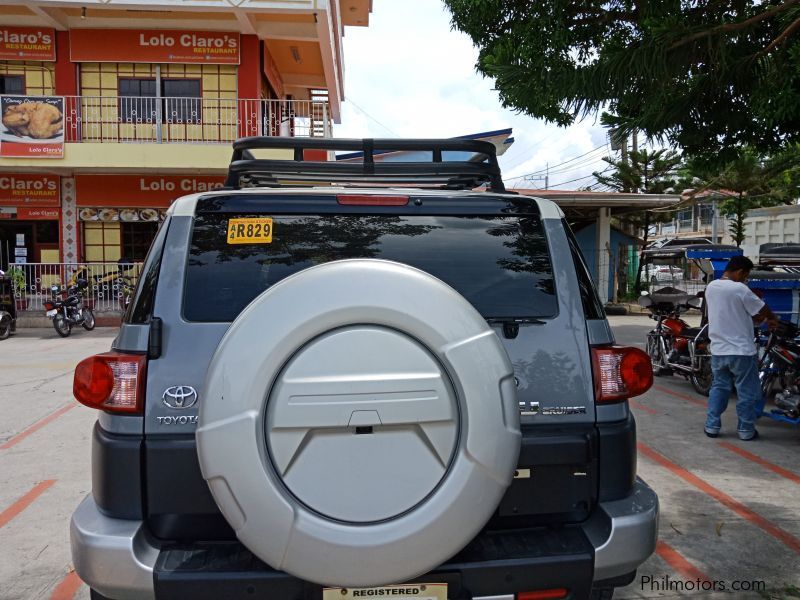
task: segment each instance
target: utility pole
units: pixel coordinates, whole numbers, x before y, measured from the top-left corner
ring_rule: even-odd
[[[529,175],[524,178],[527,181],[539,181],[543,180],[545,185],[544,189],[546,190],[549,189],[549,160],[546,164],[546,172],[544,176],[540,175]]]

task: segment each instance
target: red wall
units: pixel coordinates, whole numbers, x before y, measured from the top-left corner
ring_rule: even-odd
[[[261,82],[261,58],[260,41],[256,35],[241,35],[241,60],[238,70],[238,96],[240,100],[256,100],[260,98]],[[258,135],[257,123],[240,122],[238,134],[241,137]],[[241,115],[252,111],[252,107],[242,106]]]
[[[77,65],[70,61],[70,37],[68,31],[56,31],[56,61],[54,66],[55,74],[55,92],[58,95],[69,96],[76,96],[78,92]],[[67,124],[65,128],[65,141],[69,142],[77,139],[78,131]],[[67,112],[75,108],[74,104],[75,100],[66,97],[64,107]]]

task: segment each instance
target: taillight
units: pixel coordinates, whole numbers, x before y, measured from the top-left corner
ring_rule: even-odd
[[[517,593],[517,600],[557,600],[566,598],[568,594],[568,590],[564,588],[555,588],[551,589],[547,589],[535,591]]]
[[[44,304],[45,309],[49,311],[55,308],[55,304],[53,302],[45,301]]]
[[[644,393],[652,386],[653,376],[651,360],[646,353],[636,348],[612,346],[592,349],[593,373],[596,402],[601,403],[618,402]]]
[[[81,361],[74,371],[73,394],[78,401],[89,407],[115,413],[137,413],[142,411],[144,398],[146,363],[146,356],[113,352],[109,352],[92,356]]]
[[[386,195],[372,195],[364,194],[354,195],[337,195],[337,202],[341,205],[362,205],[385,206],[403,206],[407,205],[409,200],[408,196]]]

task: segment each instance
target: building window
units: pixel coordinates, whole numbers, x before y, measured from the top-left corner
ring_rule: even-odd
[[[156,235],[158,228],[158,223],[121,223],[122,243],[122,258],[130,260],[134,262],[139,262],[144,260],[151,244]]]
[[[158,118],[158,107],[160,102],[162,122],[170,124],[199,123],[201,119],[200,100],[202,88],[200,79],[161,79],[161,98],[158,98],[156,80],[151,78],[119,78],[119,115],[122,123],[155,123]]]
[[[164,99],[164,122],[177,124],[186,123],[199,123],[201,119],[200,100],[202,93],[200,79],[162,79],[162,95]]]
[[[119,91],[119,117],[122,123],[154,123],[157,117],[156,102],[156,79],[120,78],[118,83]]]
[[[108,263],[115,262],[121,257],[120,250],[120,224],[116,222],[102,222],[88,221],[83,223],[84,259],[87,262],[102,263]]]
[[[712,225],[713,217],[713,212],[714,212],[712,204],[699,204],[697,208],[698,208],[698,215],[699,223],[701,227],[707,227]]]
[[[25,85],[24,76],[20,75],[0,75],[0,94],[19,95],[23,95],[25,92]]]

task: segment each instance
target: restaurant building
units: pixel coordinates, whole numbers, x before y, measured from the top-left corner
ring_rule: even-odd
[[[121,260],[141,261],[170,202],[184,194],[221,187],[231,154],[230,143],[238,137],[254,135],[329,136],[344,99],[342,41],[346,26],[368,26],[371,0],[311,0],[230,2],[226,0],[125,0],[82,2],[28,0],[0,5],[0,270],[10,265],[109,263]]]

